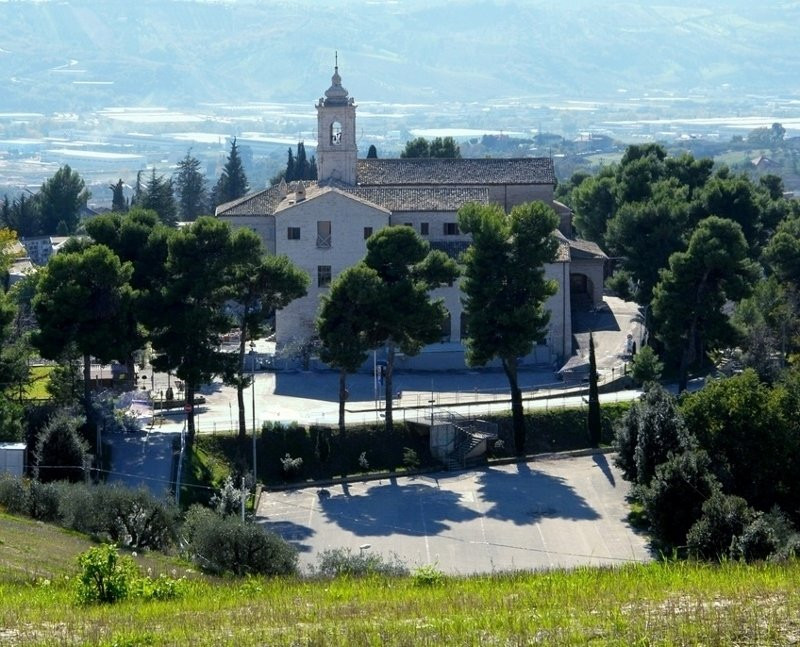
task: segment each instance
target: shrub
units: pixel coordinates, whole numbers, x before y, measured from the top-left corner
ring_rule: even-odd
[[[338,548],[323,551],[318,557],[318,562],[315,572],[324,577],[339,577],[343,576],[356,577],[361,577],[373,575],[388,576],[403,576],[408,574],[408,568],[394,553],[388,560],[379,554],[366,551],[360,551],[354,554],[350,549]]]
[[[34,475],[43,482],[59,480],[80,481],[84,479],[84,466],[88,449],[86,444],[80,435],[79,428],[84,424],[84,420],[67,410],[62,409],[55,413],[37,436],[34,455],[36,465]]]
[[[119,556],[115,546],[107,544],[89,549],[78,557],[78,562],[81,570],[78,576],[77,593],[80,603],[113,603],[127,598],[137,578],[137,567],[131,558],[124,556]]]
[[[239,515],[240,513],[243,494],[242,490],[235,487],[232,477],[229,474],[225,479],[221,488],[217,493],[213,495],[210,501],[211,507],[219,514],[224,516],[229,515]]]
[[[298,476],[303,466],[303,459],[300,457],[294,458],[287,452],[284,457],[280,459],[283,473],[286,478],[292,478]]]
[[[702,506],[702,516],[690,529],[687,535],[687,545],[690,554],[697,558],[718,560],[730,556],[735,541],[743,532],[746,526],[751,523],[755,514],[744,499],[716,492]]]
[[[646,392],[642,402],[637,404],[640,409],[636,448],[634,454],[636,466],[636,479],[639,484],[648,484],[654,475],[657,466],[666,461],[670,453],[678,453],[690,449],[693,445],[675,398],[659,385],[655,385]]]
[[[692,448],[695,442],[687,430],[674,397],[659,385],[653,385],[647,391],[641,401],[635,403],[624,416],[617,426],[615,440],[618,450],[615,462],[622,471],[624,478],[642,485],[647,485],[653,477],[656,467],[665,461],[670,453],[678,453]]]
[[[20,405],[4,396],[0,394],[0,442],[18,442],[24,440],[23,417],[23,410]]]
[[[419,468],[420,462],[419,457],[417,453],[414,449],[407,447],[403,447],[403,464],[407,469],[411,470],[415,470]]]
[[[185,594],[188,584],[184,577],[178,578],[172,578],[162,573],[155,579],[143,577],[137,579],[133,587],[132,596],[146,600],[157,600],[162,601],[176,599],[181,597]]]
[[[22,480],[12,477],[9,475],[5,475],[0,478],[0,503],[6,510],[9,514],[22,515],[27,515],[30,506],[29,497],[29,489]]]
[[[368,471],[370,467],[368,460],[366,456],[366,451],[362,451],[359,456],[358,461],[359,467],[365,471]]]
[[[634,483],[637,478],[637,472],[635,455],[638,438],[638,432],[640,424],[640,408],[635,403],[617,424],[615,428],[615,444],[617,448],[617,453],[614,459],[614,463],[622,472],[623,478]]]
[[[412,578],[415,586],[420,587],[431,587],[442,586],[444,583],[444,574],[432,564],[428,564],[415,569],[412,574]]]
[[[29,485],[29,507],[27,513],[31,518],[47,522],[55,522],[60,521],[60,507],[61,493],[59,489],[55,484],[49,483],[41,483],[37,481],[32,481]]]
[[[688,531],[701,516],[703,503],[719,490],[719,482],[709,471],[710,461],[707,454],[701,450],[693,450],[670,456],[668,460],[656,468],[656,473],[649,486],[639,488],[639,493],[653,532],[656,538],[668,546],[676,547],[684,545]]]
[[[623,270],[616,270],[613,274],[608,277],[605,282],[605,286],[613,293],[620,298],[626,301],[633,301],[633,295],[632,287],[633,283],[631,274],[627,271]]]
[[[277,535],[267,532],[260,526],[251,522],[244,522],[233,516],[223,517],[206,508],[195,505],[190,508],[183,528],[187,551],[192,559],[206,570],[216,573],[232,573],[239,576],[251,574],[274,575],[287,575],[297,573],[297,554],[294,548]]]
[[[751,522],[733,544],[732,555],[736,558],[752,561],[771,559],[782,559],[793,557],[797,552],[799,543],[797,534],[791,523],[780,510],[776,509],[768,513],[757,512]]]
[[[88,534],[96,534],[101,525],[99,512],[96,508],[93,497],[94,486],[62,482],[54,485],[59,489],[59,509],[62,525],[76,531]]]
[[[687,396],[681,405],[689,429],[714,461],[714,470],[720,477],[726,492],[745,498],[751,506],[765,511],[777,503],[789,510],[796,509],[795,500],[784,493],[796,491],[796,463],[800,450],[799,435],[796,429],[796,403],[785,409],[780,401],[781,389],[771,389],[761,382],[754,371],[748,369],[739,375],[726,379],[712,380],[701,390]]]
[[[162,550],[171,544],[176,534],[176,526],[177,510],[157,499],[144,489],[134,490],[120,486],[98,486],[92,490],[92,506],[95,512],[94,533],[107,535],[113,542],[133,548]]]
[[[643,346],[634,359],[632,365],[631,374],[633,379],[638,386],[652,382],[656,382],[660,379],[664,367],[663,363],[659,361],[658,357],[650,346]]]

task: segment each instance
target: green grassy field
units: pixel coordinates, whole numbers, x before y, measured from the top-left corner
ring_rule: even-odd
[[[47,386],[49,382],[49,377],[54,367],[52,366],[31,366],[30,376],[31,380],[24,393],[24,398],[30,400],[40,400],[49,399],[50,395],[47,390]]]
[[[125,602],[111,606],[81,606],[76,603],[73,583],[76,555],[92,544],[88,540],[45,525],[0,515],[0,644],[73,645],[454,645],[784,645],[800,640],[800,568],[797,564],[744,566],[735,562],[716,567],[686,563],[660,563],[611,569],[580,569],[568,572],[501,574],[468,578],[444,578],[440,586],[425,586],[416,578],[216,580],[193,575],[182,562],[162,557],[136,557],[142,568],[190,573],[191,580],[184,598],[167,602]]]

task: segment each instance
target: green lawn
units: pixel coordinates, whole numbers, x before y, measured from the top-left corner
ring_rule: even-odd
[[[800,634],[800,570],[798,564],[747,566],[732,562],[719,567],[686,563],[658,563],[617,568],[584,568],[567,572],[500,574],[479,577],[445,578],[440,586],[424,586],[413,577],[327,580],[289,579],[215,580],[194,576],[181,599],[162,602],[126,602],[112,606],[79,606],[74,595],[75,555],[91,544],[85,539],[44,525],[0,515],[0,642],[18,645],[351,645],[523,645],[774,645],[794,643]],[[166,558],[136,558],[144,566],[185,569],[180,562]]]
[[[50,395],[47,390],[47,386],[49,383],[49,377],[54,367],[52,366],[32,366],[30,370],[30,376],[31,380],[24,393],[24,399],[29,400],[40,400],[49,399]]]

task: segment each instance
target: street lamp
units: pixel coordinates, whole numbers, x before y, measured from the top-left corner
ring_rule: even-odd
[[[255,409],[255,344],[253,340],[251,340],[249,346],[250,346],[251,368],[251,380],[252,402],[252,433],[253,437],[252,442],[252,457],[253,471],[254,487],[257,479],[256,436]]]

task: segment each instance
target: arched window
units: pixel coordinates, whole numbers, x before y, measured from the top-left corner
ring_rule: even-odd
[[[337,145],[341,144],[342,138],[342,131],[341,122],[335,121],[331,124],[330,131],[330,143],[333,145]]]
[[[441,341],[442,343],[451,341],[451,315],[448,311],[445,317],[442,322],[441,331]]]
[[[468,321],[466,312],[461,312],[460,317],[460,338],[463,342],[468,336]]]

